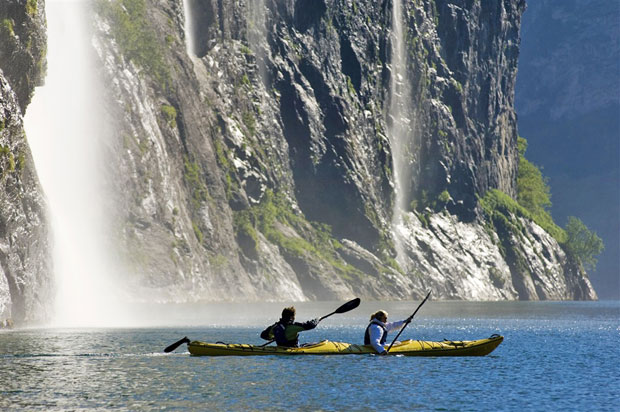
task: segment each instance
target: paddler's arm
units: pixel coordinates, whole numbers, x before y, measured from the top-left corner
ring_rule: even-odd
[[[298,325],[304,329],[302,330],[309,330],[313,329],[318,325],[319,321],[319,319],[317,318],[305,322],[303,323],[296,323],[296,325]]]
[[[405,324],[406,320],[400,320],[402,321],[391,322],[385,323],[386,328],[388,332],[397,329],[399,329]]]
[[[273,330],[275,326],[276,325],[271,325],[261,332],[260,337],[265,340],[272,340],[274,339],[274,335]]]

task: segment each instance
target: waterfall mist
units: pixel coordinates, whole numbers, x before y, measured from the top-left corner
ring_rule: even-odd
[[[46,5],[48,32],[48,69],[44,86],[37,88],[24,120],[38,175],[49,204],[53,237],[53,261],[56,283],[55,315],[53,322],[55,326],[105,326],[120,325],[128,320],[128,314],[121,302],[123,289],[115,280],[119,272],[112,254],[107,229],[111,223],[106,215],[106,197],[103,188],[103,143],[109,128],[103,108],[102,85],[96,74],[97,68],[89,30],[90,5],[88,1],[47,0]]]
[[[392,228],[395,235],[395,245],[399,264],[404,265],[404,248],[399,229],[403,224],[403,215],[408,210],[411,199],[411,185],[414,157],[414,134],[412,106],[412,93],[407,69],[406,32],[403,26],[403,16],[401,0],[393,0],[392,5],[391,61],[390,66],[390,73],[388,123],[388,136],[391,146],[395,192],[395,200],[392,215]]]

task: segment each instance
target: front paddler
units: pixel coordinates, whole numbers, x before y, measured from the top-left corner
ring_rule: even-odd
[[[295,308],[292,306],[283,309],[281,317],[279,321],[265,329],[261,334],[261,338],[272,341],[275,340],[278,346],[291,347],[299,347],[299,333],[306,330],[314,329],[319,324],[319,319],[313,319],[303,323],[295,322],[295,316],[296,312]]]

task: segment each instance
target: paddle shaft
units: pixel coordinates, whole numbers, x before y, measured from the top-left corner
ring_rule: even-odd
[[[329,314],[321,317],[320,319],[319,317],[319,322],[325,319],[334,314],[339,313],[337,312],[333,312]]]
[[[429,297],[431,293],[431,291],[429,291],[427,295],[414,312],[411,316],[405,323],[386,351],[388,354],[390,350],[393,345],[406,327],[412,320],[415,315],[417,312],[426,301]]]

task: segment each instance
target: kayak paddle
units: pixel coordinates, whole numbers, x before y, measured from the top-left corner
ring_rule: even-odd
[[[356,298],[344,304],[338,308],[333,312],[320,318],[319,317],[319,322],[328,317],[334,314],[340,314],[345,313],[358,307],[360,303],[360,298]]]
[[[388,354],[390,350],[393,345],[406,327],[412,320],[415,315],[420,308],[426,301],[429,297],[431,293],[431,291],[429,291],[427,295],[414,312],[405,322],[401,329],[390,345],[386,351]]]
[[[318,319],[317,326],[320,321],[334,314],[340,314],[345,313],[354,309],[358,307],[361,301],[360,298],[356,298],[342,305],[334,311],[333,312]],[[263,347],[275,341],[275,339],[274,339],[262,345],[259,347]]]
[[[185,343],[189,343],[191,341],[186,337],[184,337],[184,338],[170,345],[163,350],[165,351],[163,352],[168,353],[173,351],[181,345]]]

